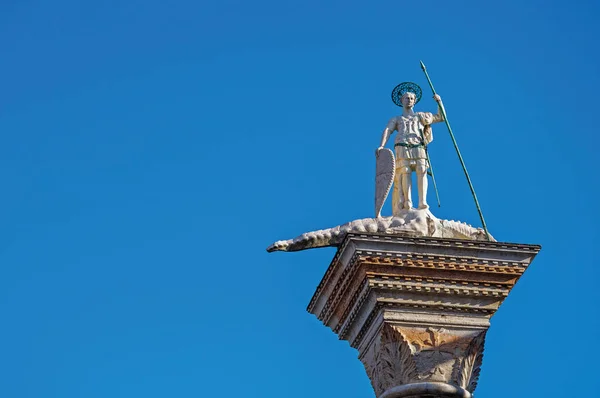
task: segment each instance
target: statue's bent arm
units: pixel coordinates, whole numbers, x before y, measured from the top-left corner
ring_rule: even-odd
[[[444,121],[444,117],[440,107],[438,107],[438,112],[439,113],[435,114],[428,112],[420,112],[418,113],[420,117],[421,123],[426,126]]]
[[[444,118],[442,109],[443,105],[440,97],[440,101],[438,103],[438,113],[434,115],[433,114],[433,119],[432,123],[436,123],[444,121]]]
[[[395,131],[396,127],[396,119],[394,116],[388,123],[382,134],[381,142],[380,144],[380,148],[385,146],[391,134]]]

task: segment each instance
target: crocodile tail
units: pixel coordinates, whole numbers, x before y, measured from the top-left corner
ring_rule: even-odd
[[[304,233],[294,239],[279,241],[275,242],[267,248],[267,252],[280,251],[298,251],[312,248],[338,246],[342,243],[347,233],[378,232],[383,232],[390,225],[391,217],[384,218],[368,218],[356,220],[331,228]]]

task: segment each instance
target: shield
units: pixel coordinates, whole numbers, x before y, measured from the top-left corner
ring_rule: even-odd
[[[376,156],[375,199],[375,213],[376,217],[380,217],[381,210],[390,191],[394,179],[395,167],[395,158],[393,152],[387,148],[382,148],[377,151]]]

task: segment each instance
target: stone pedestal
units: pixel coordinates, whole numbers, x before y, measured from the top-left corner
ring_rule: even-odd
[[[373,234],[348,234],[327,270],[308,307],[309,311],[358,351],[378,398],[415,397],[470,397],[476,387],[483,356],[484,342],[490,319],[540,249],[535,245],[434,238],[420,238]]]

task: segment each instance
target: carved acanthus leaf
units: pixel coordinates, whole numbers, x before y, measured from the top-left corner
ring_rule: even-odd
[[[475,337],[468,345],[464,356],[459,368],[455,368],[456,380],[459,386],[466,389],[471,392],[475,390],[479,378],[480,370],[483,358],[484,343],[486,332],[482,332]]]
[[[382,329],[379,349],[376,356],[376,364],[378,380],[378,385],[381,394],[386,389],[399,385],[409,383],[417,378],[417,371],[416,366],[412,357],[413,351],[410,345],[402,334],[392,326],[385,324]]]

